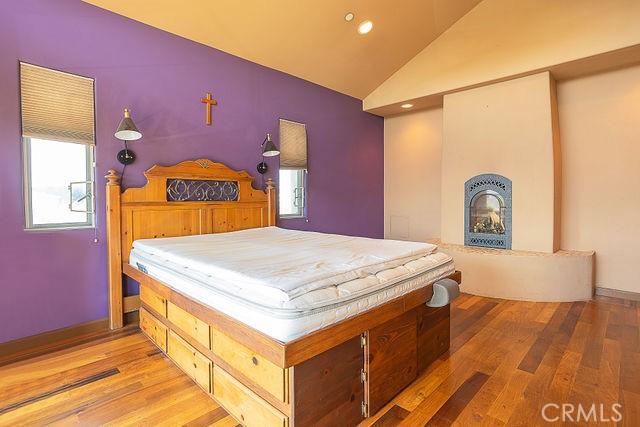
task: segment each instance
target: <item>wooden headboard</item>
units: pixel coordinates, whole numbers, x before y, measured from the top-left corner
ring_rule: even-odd
[[[147,184],[139,188],[130,188],[121,193],[120,177],[113,169],[108,172],[106,195],[109,280],[109,315],[111,328],[121,327],[123,323],[123,263],[127,265],[133,241],[145,238],[172,237],[224,232],[275,225],[276,215],[276,193],[273,181],[269,178],[265,191],[254,189],[251,184],[253,179],[246,171],[235,171],[223,164],[204,159],[198,159],[167,167],[155,165],[146,171]]]

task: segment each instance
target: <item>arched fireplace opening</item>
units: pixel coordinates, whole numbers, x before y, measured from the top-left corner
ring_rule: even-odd
[[[465,183],[465,245],[507,249],[511,249],[511,182],[508,178],[495,174],[482,174],[472,178]]]

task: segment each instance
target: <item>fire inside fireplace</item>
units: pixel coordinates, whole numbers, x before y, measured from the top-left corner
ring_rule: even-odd
[[[470,211],[470,231],[477,233],[504,234],[505,230],[504,219],[506,207],[503,198],[497,192],[490,190],[484,190],[476,195],[471,202]]]
[[[494,174],[484,174],[473,177],[465,183],[465,245],[511,249],[511,181],[503,176]]]

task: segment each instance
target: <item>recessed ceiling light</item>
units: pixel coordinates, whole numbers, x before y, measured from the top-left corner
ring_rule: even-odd
[[[349,12],[344,16],[345,21],[349,22],[353,20],[355,16],[354,13],[350,12]]]
[[[409,103],[405,103],[407,104],[403,104],[402,103],[401,108],[406,109],[412,108],[413,106],[413,104]]]
[[[361,34],[365,34],[369,33],[372,29],[373,28],[373,24],[370,20],[366,20],[360,24],[358,28],[358,32]]]

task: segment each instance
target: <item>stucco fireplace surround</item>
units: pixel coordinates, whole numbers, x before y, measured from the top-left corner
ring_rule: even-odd
[[[443,127],[441,213],[441,250],[452,255],[457,266],[466,273],[460,289],[473,294],[502,298],[541,301],[571,301],[589,299],[593,293],[593,269],[594,253],[590,251],[561,251],[560,197],[561,193],[561,156],[556,103],[555,82],[549,72],[537,74],[445,95],[443,105]]]

